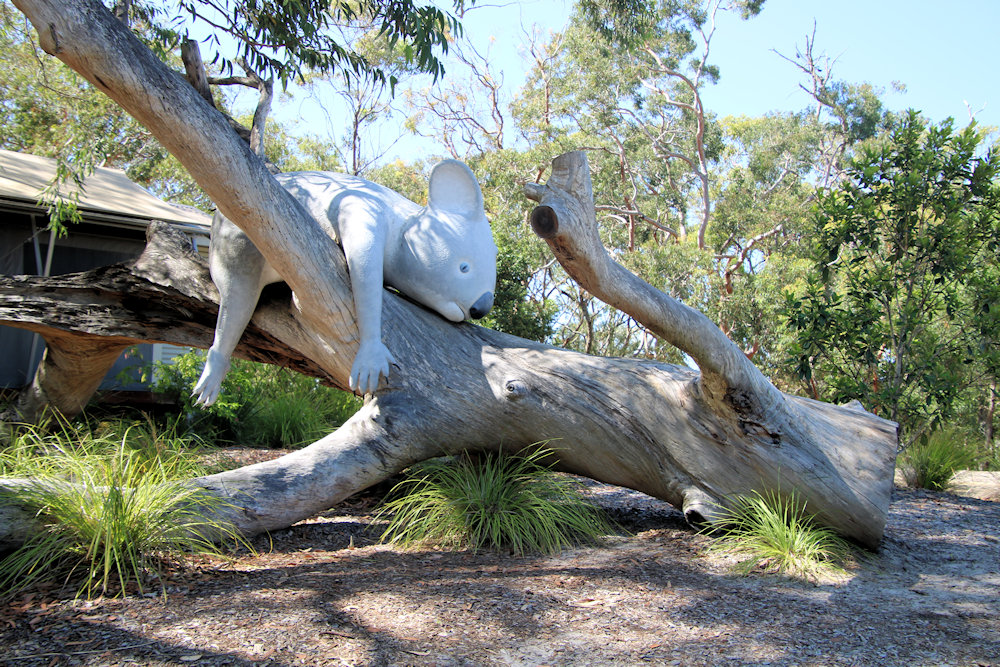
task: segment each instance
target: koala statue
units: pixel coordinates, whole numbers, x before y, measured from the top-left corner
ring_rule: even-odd
[[[355,176],[330,172],[292,172],[274,176],[343,248],[348,266],[360,340],[348,385],[361,393],[375,392],[381,375],[388,377],[394,358],[381,339],[382,292],[385,284],[454,322],[483,317],[491,310],[494,298],[497,250],[485,212],[481,190],[472,171],[462,162],[447,159],[433,167],[429,182],[428,206],[421,207],[388,188]],[[230,358],[256,306],[263,287],[282,280],[249,239],[235,224],[217,212],[213,218],[210,246],[210,272],[221,296],[214,340],[194,392],[197,403],[207,406],[215,402],[230,364]]]

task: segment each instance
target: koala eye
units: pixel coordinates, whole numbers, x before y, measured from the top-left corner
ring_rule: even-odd
[[[459,268],[460,272],[464,273],[468,273],[470,270],[470,266],[468,263],[464,262],[460,264]]]

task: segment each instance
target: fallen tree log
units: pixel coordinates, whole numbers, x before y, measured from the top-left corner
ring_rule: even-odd
[[[558,451],[562,469],[643,491],[677,505],[692,522],[707,518],[730,498],[756,488],[797,489],[823,521],[865,545],[877,545],[886,517],[894,447],[894,426],[865,412],[782,395],[781,410],[764,422],[761,415],[719,411],[702,389],[699,375],[689,369],[648,361],[596,358],[516,338],[468,324],[455,325],[390,293],[387,297],[388,340],[402,368],[418,368],[420,373],[399,373],[342,428],[310,447],[277,460],[193,481],[233,501],[238,527],[249,533],[280,528],[314,514],[420,460],[465,449],[517,449],[545,439]],[[215,294],[202,259],[188,249],[183,236],[164,225],[153,225],[149,249],[136,263],[56,278],[18,277],[0,279],[0,322],[41,332],[47,338],[109,340],[117,344],[149,340],[206,347],[211,341]],[[324,372],[301,351],[312,339],[293,323],[288,291],[276,290],[264,298],[236,354],[245,358],[275,362],[324,378]],[[12,528],[27,524],[0,521],[0,542],[19,540]]]
[[[559,464],[565,470],[648,493],[676,505],[695,523],[752,490],[797,491],[820,521],[862,544],[875,547],[881,539],[889,503],[896,446],[896,425],[865,412],[782,394],[701,314],[670,299],[612,262],[598,240],[587,163],[580,153],[557,158],[548,185],[527,187],[526,194],[540,203],[531,220],[571,275],[594,293],[629,313],[696,359],[703,373],[651,361],[597,358],[515,338],[466,323],[455,325],[390,293],[383,302],[383,341],[398,361],[387,383],[338,431],[302,450],[270,462],[191,481],[232,502],[231,519],[246,533],[282,528],[322,510],[420,460],[465,449],[519,449],[545,439],[558,450]],[[343,255],[191,86],[165,68],[95,0],[14,0],[39,31],[42,46],[88,78],[142,122],[173,152],[231,220],[243,229],[296,293],[292,302],[266,304],[253,323],[291,359],[309,360],[328,381],[344,388],[358,340]],[[121,286],[122,294],[152,282],[193,315],[144,321],[146,339],[207,346],[204,312],[212,289],[185,287],[194,268],[163,266],[191,260],[161,257],[162,262],[139,261]],[[103,326],[78,333],[113,337],[107,291],[90,306],[84,293],[75,293],[74,304]],[[30,519],[11,507],[0,507],[0,542],[20,540]],[[39,317],[30,327],[75,328],[56,318]],[[16,285],[4,282],[0,295],[16,298]],[[136,336],[128,315],[119,324]]]

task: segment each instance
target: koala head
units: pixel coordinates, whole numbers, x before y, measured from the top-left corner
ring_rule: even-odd
[[[485,214],[482,194],[476,178],[466,165],[456,160],[446,160],[433,167],[429,183],[428,205],[408,221],[391,272],[387,274],[387,281],[400,291],[437,312],[447,319],[456,322],[484,317],[492,308],[495,288],[497,249]]]

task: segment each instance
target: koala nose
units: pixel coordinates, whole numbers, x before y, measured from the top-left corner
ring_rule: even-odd
[[[475,303],[470,307],[469,312],[471,319],[480,319],[489,313],[493,305],[493,299],[494,297],[492,292],[487,292],[477,299]]]

